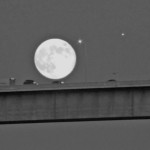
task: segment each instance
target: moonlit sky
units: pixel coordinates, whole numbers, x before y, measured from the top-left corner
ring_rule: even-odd
[[[150,0],[108,0],[110,1],[102,0],[51,0],[4,0],[6,1],[0,0],[0,18],[1,22],[0,27],[0,71],[1,69],[0,79],[12,77],[16,78],[17,84],[22,84],[25,79],[32,79],[42,84],[50,83],[51,81],[39,74],[34,65],[33,56],[34,58],[34,52],[41,42],[50,38],[60,38],[68,41],[76,50],[78,57],[77,66],[73,74],[71,74],[64,82],[84,82],[86,77],[86,82],[95,82],[106,81],[113,78],[117,80],[149,80],[150,74],[150,50],[149,52],[150,44],[149,40],[150,38]],[[81,39],[82,43],[77,42]]]
[[[85,122],[63,123],[52,123],[36,124],[0,125],[0,149],[3,150],[92,150],[90,149],[97,150],[146,150],[150,148],[150,120],[133,120],[127,121],[115,121]]]

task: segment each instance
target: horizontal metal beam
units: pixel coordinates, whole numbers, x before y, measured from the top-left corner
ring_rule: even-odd
[[[0,92],[0,123],[21,122],[40,122],[49,121],[78,120],[101,120],[122,118],[126,119],[127,118],[140,118],[145,117],[150,118],[150,87],[132,87],[128,88],[96,88],[92,89],[92,88],[87,89],[53,90],[24,91],[8,92]]]

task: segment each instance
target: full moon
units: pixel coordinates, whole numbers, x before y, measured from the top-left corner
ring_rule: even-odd
[[[44,77],[51,79],[58,80],[56,79],[61,79],[69,75],[73,70],[76,64],[76,55],[75,51],[71,45],[67,42],[61,39],[49,39],[40,44],[35,53],[34,58],[34,62],[37,69]]]

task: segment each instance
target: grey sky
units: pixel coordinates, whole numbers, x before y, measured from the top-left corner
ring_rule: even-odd
[[[17,79],[17,83],[20,84],[27,79],[33,79],[40,83],[49,83],[51,82],[39,74],[34,65],[33,59],[35,50],[39,45],[43,41],[54,37],[61,38],[70,42],[77,52],[78,58],[77,66],[74,72],[64,81],[69,82],[84,82],[86,77],[88,82],[95,82],[106,81],[112,78],[119,80],[149,80],[150,72],[149,66],[150,62],[150,51],[149,53],[150,43],[149,41],[150,37],[150,0],[108,0],[110,1],[102,0],[75,0],[77,1],[69,0],[25,0],[27,1],[19,0],[0,0],[0,18],[1,22],[0,27],[0,71],[1,69],[0,79],[3,78],[15,77]],[[80,44],[77,42],[80,38],[84,41]],[[122,33],[126,34],[122,37]]]

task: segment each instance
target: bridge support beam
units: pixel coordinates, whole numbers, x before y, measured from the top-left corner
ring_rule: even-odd
[[[0,94],[0,123],[20,122],[53,121],[65,120],[67,121],[71,120],[98,119],[110,119],[140,117],[150,117],[150,87],[144,87],[140,88],[136,87],[125,88],[109,88],[101,89],[103,88],[91,89],[86,89],[56,90],[36,91],[2,92]]]

